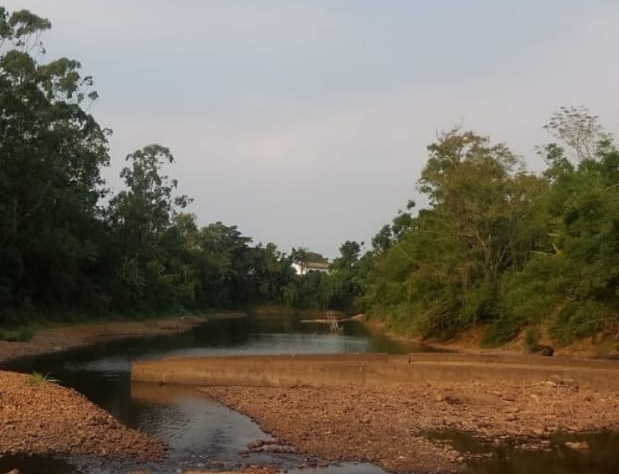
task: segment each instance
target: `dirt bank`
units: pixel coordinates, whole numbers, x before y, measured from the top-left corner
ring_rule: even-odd
[[[0,455],[10,453],[111,456],[116,457],[135,457],[147,460],[156,460],[163,456],[165,449],[162,443],[134,430],[124,427],[109,414],[90,402],[74,390],[31,376],[0,371]],[[102,322],[45,328],[37,332],[30,342],[14,342],[0,341],[0,362],[23,356],[43,354],[87,345],[104,340],[175,333],[185,331],[206,321],[207,316],[191,316],[164,320],[131,322]],[[241,317],[242,315],[226,315],[226,317]],[[219,317],[224,315],[209,315],[208,318]]]
[[[16,342],[0,341],[0,362],[18,357],[56,352],[107,340],[136,337],[162,335],[183,332],[205,322],[209,319],[221,318],[244,317],[244,313],[225,313],[200,316],[188,316],[156,320],[87,323],[44,328],[37,331],[31,341],[25,342]]]
[[[162,443],[134,430],[124,427],[109,414],[92,403],[75,391],[37,377],[0,371],[0,454],[37,454],[86,455],[109,456],[121,458],[134,457],[146,460],[157,460],[163,456],[165,449]]]
[[[405,343],[412,343],[421,344],[441,350],[474,354],[532,355],[532,352],[526,344],[524,331],[510,341],[498,346],[484,346],[483,341],[488,328],[482,325],[478,325],[474,327],[459,331],[454,337],[444,340],[429,338],[424,339],[411,335],[403,334],[389,329],[383,320],[369,319],[363,314],[355,315],[352,319],[358,321],[372,331],[382,333],[391,339]],[[556,345],[547,337],[540,341],[541,345],[552,347],[554,356],[562,356],[586,358],[619,359],[619,333],[615,334],[600,334],[582,339],[567,345]]]

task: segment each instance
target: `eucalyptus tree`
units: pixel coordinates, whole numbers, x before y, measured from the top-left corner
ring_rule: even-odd
[[[65,58],[45,62],[45,51],[39,37],[52,26],[49,21],[26,10],[9,13],[0,6],[0,305],[8,306],[73,304],[77,301],[89,299],[86,294],[100,291],[94,269],[98,253],[96,230],[100,227],[97,204],[104,191],[100,170],[108,161],[107,133],[87,111],[88,105],[97,97],[91,76],[82,76],[80,62]]]
[[[164,166],[174,164],[174,158],[169,149],[160,145],[151,144],[126,156],[127,165],[121,172],[126,188],[109,201],[108,218],[120,252],[117,274],[122,286],[121,299],[131,306],[162,309],[182,303],[174,294],[191,294],[192,278],[191,271],[185,263],[171,260],[177,249],[165,247],[164,242],[170,242],[169,236],[175,225],[180,211],[186,207],[191,201],[186,195],[174,195],[178,182],[164,174]]]

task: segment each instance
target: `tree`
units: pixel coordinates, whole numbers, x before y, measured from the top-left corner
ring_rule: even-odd
[[[346,241],[340,247],[340,256],[335,259],[331,265],[331,269],[329,277],[331,287],[330,296],[330,306],[339,309],[349,311],[354,311],[358,306],[358,298],[364,294],[366,287],[366,279],[369,268],[370,254],[361,255],[363,243],[359,243],[355,241]]]
[[[521,271],[515,272],[506,280],[505,297],[506,314],[522,327],[528,325],[535,334],[548,334],[559,342],[567,342],[617,326],[617,296],[619,292],[619,271],[615,263],[619,256],[619,153],[613,145],[612,136],[599,125],[596,118],[582,111],[578,113],[572,109],[567,109],[547,127],[555,137],[564,135],[566,148],[545,147],[553,153],[549,160],[550,184],[545,201],[543,227],[549,238],[549,244],[544,251],[536,252]],[[573,164],[568,157],[576,157],[579,161]]]
[[[24,10],[9,14],[0,6],[0,283],[2,303],[6,306],[19,307],[32,304],[67,305],[90,299],[86,295],[98,290],[97,277],[92,272],[98,253],[96,233],[100,227],[97,204],[104,191],[99,169],[108,163],[107,132],[84,110],[86,102],[96,99],[96,93],[91,90],[92,78],[80,75],[80,63],[63,57],[45,64],[34,57],[33,51],[43,58],[44,50],[40,42],[40,35],[51,26],[49,21]]]
[[[537,230],[527,225],[526,218],[537,204],[538,194],[544,190],[544,181],[523,172],[522,162],[503,144],[494,145],[486,138],[473,133],[453,130],[428,147],[429,158],[419,181],[418,189],[428,196],[431,208],[420,211],[418,218],[408,218],[399,237],[393,238],[386,251],[379,253],[370,280],[370,289],[366,300],[372,308],[392,313],[400,325],[407,325],[423,335],[451,335],[458,329],[482,321],[492,321],[499,316],[501,282],[506,270],[523,264],[536,237]],[[388,295],[387,306],[380,302],[381,294]]]
[[[593,115],[584,107],[569,106],[571,107],[561,107],[559,111],[553,114],[548,124],[544,125],[545,130],[558,141],[560,145],[567,147],[571,154],[575,157],[576,161],[581,161],[594,158],[599,151],[608,150],[612,147],[612,137],[599,122],[599,118]],[[552,144],[546,146],[546,150]]]
[[[170,252],[162,245],[163,241],[169,234],[179,211],[187,206],[191,201],[186,195],[173,196],[173,192],[177,187],[177,181],[169,179],[163,172],[163,166],[174,163],[174,158],[169,149],[159,145],[149,145],[128,155],[126,159],[130,164],[120,172],[127,188],[110,200],[108,218],[121,253],[117,273],[124,290],[121,300],[130,305],[158,307],[179,305],[180,301],[174,295],[181,286],[184,294],[191,278],[190,274],[184,266],[169,260]]]

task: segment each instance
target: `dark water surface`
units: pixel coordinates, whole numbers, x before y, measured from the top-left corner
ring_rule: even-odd
[[[143,466],[88,459],[54,459],[47,457],[0,456],[0,474],[16,467],[24,474],[100,474],[123,473],[145,468],[152,473],[171,473],[192,469],[228,469],[250,464],[275,464],[290,473],[301,472],[309,474],[385,474],[380,468],[367,464],[344,464],[326,467],[296,470],[305,461],[300,455],[263,453],[240,456],[251,441],[272,439],[247,417],[224,407],[189,388],[130,384],[130,365],[132,361],[184,355],[273,354],[298,353],[350,353],[373,352],[404,353],[428,350],[425,346],[397,343],[354,323],[345,323],[341,333],[330,333],[326,325],[305,324],[295,319],[278,317],[214,320],[181,334],[100,343],[90,347],[6,363],[2,368],[30,373],[34,371],[52,376],[64,385],[77,389],[92,401],[110,412],[125,424],[158,437],[170,446],[169,459],[164,462]],[[582,474],[619,474],[619,435],[599,434],[586,437],[592,449],[586,453],[573,452],[562,446],[563,439],[557,438],[550,452],[529,452],[481,445],[468,436],[457,433],[436,433],[437,437],[445,439],[463,451],[492,454],[490,458],[483,457],[471,464],[471,472],[483,474]]]

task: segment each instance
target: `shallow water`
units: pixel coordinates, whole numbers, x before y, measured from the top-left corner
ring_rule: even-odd
[[[549,449],[542,451],[533,451],[520,448],[516,445],[505,445],[497,446],[477,440],[469,434],[453,431],[430,433],[430,437],[447,441],[458,450],[474,454],[478,456],[469,463],[471,472],[483,474],[617,474],[619,470],[619,433],[562,434],[558,433],[551,437]],[[563,444],[567,441],[586,441],[591,448],[587,451],[576,451]]]
[[[132,361],[182,355],[197,355],[374,352],[403,353],[428,350],[425,346],[395,342],[354,323],[346,323],[341,333],[330,333],[327,326],[318,324],[304,324],[294,318],[253,319],[215,320],[182,334],[109,342],[78,350],[15,361],[2,367],[29,373],[35,370],[60,380],[63,385],[73,387],[128,425],[159,437],[170,446],[169,460],[144,466],[85,458],[68,460],[45,457],[0,457],[0,473],[18,467],[23,474],[101,474],[124,473],[137,469],[146,469],[154,474],[178,472],[191,469],[229,469],[251,464],[274,464],[290,473],[333,474],[385,474],[380,468],[367,464],[343,464],[320,468],[296,469],[306,460],[300,455],[267,453],[243,454],[249,443],[258,439],[269,440],[269,436],[247,417],[222,406],[190,388],[136,384],[130,383],[130,365]],[[470,463],[470,472],[478,474],[612,474],[619,472],[619,435],[611,433],[572,437],[556,436],[549,452],[530,452],[511,447],[497,447],[481,444],[466,433],[433,433],[463,451],[483,455]],[[587,452],[574,452],[562,444],[568,440],[586,439],[592,448]]]
[[[102,343],[89,347],[45,356],[29,358],[4,364],[4,368],[30,373],[34,371],[49,375],[74,388],[129,426],[159,437],[170,446],[169,457],[165,462],[148,465],[149,471],[155,473],[174,472],[181,469],[233,468],[249,464],[276,464],[291,473],[306,460],[296,454],[244,453],[251,441],[272,439],[250,419],[215,402],[191,388],[132,385],[130,381],[130,363],[135,360],[155,359],[167,356],[199,355],[314,353],[342,353],[379,352],[402,353],[428,349],[418,345],[404,345],[390,340],[378,334],[371,334],[359,324],[346,323],[341,333],[331,333],[325,325],[301,323],[295,320],[278,318],[264,319],[245,318],[212,321],[181,334]],[[92,459],[52,459],[44,457],[0,457],[0,473],[16,467],[30,474],[105,474],[129,471],[140,466],[106,462],[104,466]],[[375,466],[364,464],[346,464],[327,468],[303,469],[303,473],[332,474],[346,472],[362,474],[379,474],[385,472]]]

